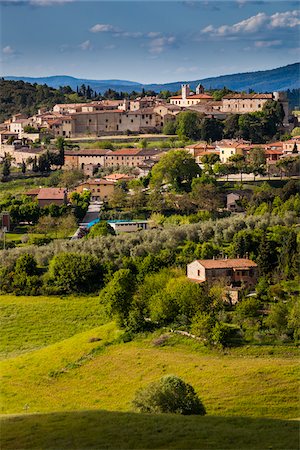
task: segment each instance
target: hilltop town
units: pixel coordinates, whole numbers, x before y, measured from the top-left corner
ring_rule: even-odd
[[[135,428],[137,414],[151,435],[157,416],[161,421],[162,413],[190,415],[207,422],[210,436],[216,432],[213,416],[224,410],[229,415],[276,417],[276,424],[271,421],[272,441],[260,436],[262,442],[295,442],[295,418],[297,409],[297,364],[299,281],[298,263],[300,198],[299,194],[300,130],[297,111],[291,111],[285,93],[236,93],[225,89],[207,93],[200,84],[193,93],[187,84],[183,84],[180,93],[170,93],[165,97],[143,93],[118,99],[86,100],[81,103],[58,103],[30,116],[18,112],[0,124],[0,197],[1,231],[0,293],[5,317],[3,342],[0,347],[6,366],[3,413],[20,414],[22,423],[46,423],[51,440],[59,440],[61,448],[74,448],[65,431],[58,437],[53,411],[59,411],[64,429],[68,431],[68,419],[85,411],[85,426],[79,426],[83,437],[76,441],[83,449],[92,435],[90,448],[98,448],[103,436],[93,432],[93,422],[107,423],[107,415],[125,410],[122,434],[129,423]],[[9,433],[20,436],[13,419],[7,418],[4,442],[10,442]],[[243,425],[243,442],[253,442],[249,429],[249,418],[237,417]],[[37,442],[45,437],[39,432],[27,440],[24,448],[39,448]],[[187,422],[183,431],[183,448],[188,448],[191,422]],[[119,420],[111,420],[108,436],[119,433]],[[169,389],[171,401],[161,402],[160,392]],[[194,422],[194,429],[203,431],[203,422]],[[131,448],[131,438],[125,437],[126,448]],[[278,417],[286,421],[282,427],[277,426]],[[105,437],[104,448],[111,438]],[[275,381],[270,384],[270,372]]]

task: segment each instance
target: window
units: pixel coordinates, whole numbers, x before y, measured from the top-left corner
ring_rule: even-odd
[[[201,273],[199,269],[197,272],[198,277],[200,277]]]

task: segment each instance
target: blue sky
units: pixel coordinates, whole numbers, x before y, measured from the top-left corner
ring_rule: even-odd
[[[1,14],[1,75],[30,76],[66,75],[94,79],[124,79],[146,83],[196,79],[224,74],[273,68],[296,62],[299,58],[299,36],[300,22],[299,1],[267,1],[253,0],[215,1],[211,0],[185,1],[124,1],[28,0],[0,0]]]

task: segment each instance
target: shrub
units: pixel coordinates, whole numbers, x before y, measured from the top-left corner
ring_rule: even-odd
[[[207,414],[205,408],[195,392],[192,386],[185,382],[177,376],[169,375],[164,377],[163,377],[157,382],[150,383],[148,386],[137,391],[133,403],[134,408],[140,412],[145,413],[170,413],[188,415],[195,415],[193,414],[203,415]]]
[[[93,291],[96,286],[100,286],[102,283],[102,269],[96,258],[90,255],[70,252],[71,253],[61,253],[55,256],[51,261],[49,267],[49,281],[63,292],[73,292],[71,291],[88,292]]]

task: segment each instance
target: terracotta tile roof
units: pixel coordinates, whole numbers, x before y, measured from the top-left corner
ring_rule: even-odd
[[[248,145],[250,144],[249,141],[245,141],[241,140],[237,141],[238,140],[228,140],[224,139],[224,140],[216,142],[216,145],[220,147],[234,147],[234,148],[242,146]]]
[[[118,173],[113,173],[113,174],[105,176],[104,179],[108,181],[117,181],[121,179],[131,179],[132,177],[126,174]]]
[[[105,179],[89,179],[85,182],[81,183],[81,185],[87,185],[85,184],[92,185],[112,185],[116,184],[112,181],[109,181]]]
[[[113,109],[109,110],[105,109],[106,110],[98,110],[90,112],[81,112],[71,113],[71,118],[73,118],[79,115],[85,115],[90,114],[88,115],[105,114],[117,113],[121,114],[125,112],[123,111],[118,109],[114,110]]]
[[[65,152],[65,156],[103,156],[109,153],[111,153],[113,152],[109,149],[83,149],[81,150],[74,151],[70,150],[66,150]]]
[[[235,269],[240,268],[257,267],[257,264],[251,260],[242,258],[240,258],[235,259],[231,259],[201,260],[197,260],[197,262],[207,269],[227,268],[231,268]]]
[[[210,154],[214,154],[219,155],[220,152],[216,150],[214,151],[208,151],[204,149],[203,150],[199,149],[196,149],[194,155],[195,157],[199,157],[206,156],[209,154],[210,156]]]
[[[186,97],[187,101],[189,99],[211,99],[212,101],[213,97],[211,95],[207,94],[192,94]],[[182,95],[177,95],[179,96],[173,96],[169,98],[173,99],[182,99]]]
[[[127,148],[123,148],[121,149],[117,149],[119,150],[112,151],[110,156],[118,156],[123,155],[127,156],[132,156],[136,155],[141,152],[141,149],[132,148],[126,149]]]
[[[265,154],[268,155],[282,155],[283,153],[282,151],[273,149],[267,149],[266,151],[265,149]]]
[[[40,200],[48,199],[53,200],[57,199],[64,200],[66,191],[64,188],[40,188],[37,198]]]
[[[235,94],[229,94],[223,97],[223,99],[271,99],[273,98],[273,94],[269,93],[263,94],[257,93],[247,94],[237,93]]]
[[[33,196],[37,196],[40,190],[40,188],[34,188],[36,189],[31,189],[26,192],[25,195]]]

